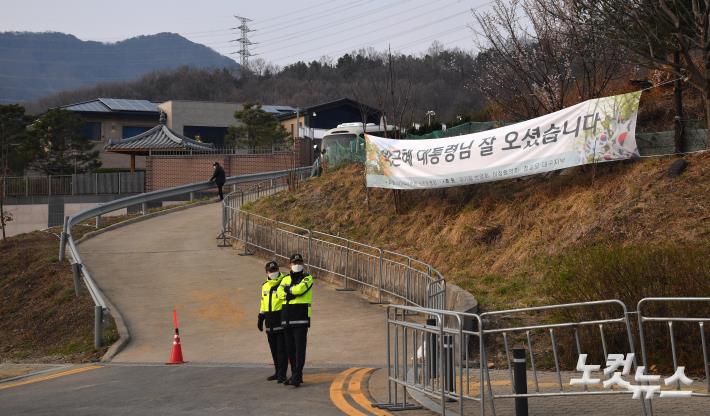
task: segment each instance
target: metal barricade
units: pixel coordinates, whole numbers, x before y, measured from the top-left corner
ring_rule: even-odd
[[[288,259],[291,254],[298,252],[304,254],[306,264],[313,272],[330,274],[334,279],[342,279],[344,286],[339,290],[359,290],[376,299],[378,304],[394,301],[416,306],[436,306],[442,309],[446,308],[446,285],[440,273],[430,265],[401,254],[345,238],[278,221],[239,209],[245,197],[241,192],[232,192],[225,197],[224,210],[225,237],[243,242],[245,253],[251,248],[258,249],[271,254],[277,259]]]
[[[484,385],[485,369],[481,364],[486,361],[481,359],[484,352],[479,329],[471,330],[464,329],[464,321],[469,318],[475,321],[475,328],[481,328],[480,316],[473,314],[400,305],[389,305],[387,309],[387,346],[388,402],[374,405],[387,410],[404,410],[417,408],[407,396],[419,394],[423,397],[438,400],[439,412],[444,415],[455,407],[459,414],[464,414],[466,402],[472,401],[483,414],[485,403]]]
[[[607,300],[543,306],[488,312],[480,315],[418,307],[390,305],[387,310],[387,357],[389,388],[388,402],[376,406],[392,410],[413,409],[412,396],[440,414],[450,413],[483,415],[496,413],[496,403],[502,400],[524,400],[527,408],[527,398],[565,398],[570,401],[573,396],[593,396],[632,395],[635,391],[630,388],[610,389],[570,381],[582,377],[579,358],[583,354],[604,367],[611,354],[620,354],[644,376],[631,375],[640,387],[649,387],[646,370],[652,356],[649,344],[672,357],[672,369],[655,368],[654,373],[684,373],[682,357],[698,365],[688,370],[693,375],[704,374],[705,378],[701,391],[694,387],[684,390],[688,397],[710,398],[709,368],[705,325],[709,320],[710,298],[646,298],[639,301],[636,311],[630,313],[624,303],[618,300]],[[658,342],[658,330],[652,344],[647,337],[647,327],[656,324],[666,328],[668,342]],[[653,415],[653,401],[647,398],[635,401],[642,415]],[[526,356],[523,361],[511,359],[513,346],[522,346]],[[523,382],[521,391],[516,392],[512,361],[518,362],[518,382]],[[686,325],[683,339],[679,339],[674,328],[678,325]],[[531,388],[527,388],[525,366],[532,371]],[[635,339],[640,339],[641,363],[637,362]],[[652,394],[661,397],[669,392],[658,387]],[[688,337],[693,328],[700,333],[698,337]],[[609,382],[613,374],[606,374],[600,380]],[[467,320],[473,321],[472,330],[463,325]],[[682,386],[677,382],[673,388],[677,393]],[[679,305],[697,305],[679,309]],[[705,308],[698,312],[698,303]]]

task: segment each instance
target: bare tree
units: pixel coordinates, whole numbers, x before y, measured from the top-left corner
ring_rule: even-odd
[[[589,21],[604,25],[605,42],[620,45],[641,65],[671,73],[680,78],[686,78],[690,85],[702,95],[705,108],[706,122],[710,127],[710,2],[695,0],[571,0],[574,8],[572,16],[580,26]],[[682,118],[682,110],[676,115]]]
[[[615,46],[602,43],[599,33],[604,28],[591,26],[579,27],[568,19],[562,17],[569,5],[562,0],[514,0],[509,3],[502,0],[496,0],[491,10],[486,12],[473,12],[479,27],[475,29],[479,47],[482,51],[477,58],[478,73],[473,78],[473,82],[482,92],[516,118],[531,118],[562,109],[566,104],[600,96],[610,81],[618,75],[620,67],[617,58],[620,51]]]

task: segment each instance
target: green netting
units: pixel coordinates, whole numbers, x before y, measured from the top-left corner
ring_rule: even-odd
[[[355,162],[364,163],[365,157],[365,145],[363,136],[358,138],[351,140],[347,147],[338,143],[332,143],[327,146],[324,156],[324,160],[327,165],[331,167],[342,165],[340,164]]]
[[[351,140],[347,146],[336,142],[329,143],[325,150],[324,161],[328,166],[335,167],[345,163],[349,163],[356,162],[363,163],[365,159],[365,148],[364,139],[361,134],[357,139]],[[484,131],[500,127],[503,123],[495,121],[489,122],[470,122],[443,130],[436,131],[425,135],[408,135],[404,138],[410,140],[432,139],[456,136]]]
[[[410,134],[405,137],[405,139],[411,140],[432,139],[456,136],[479,132],[501,127],[503,123],[496,121],[492,121],[488,122],[469,122],[442,130],[435,131],[427,134],[421,135]]]

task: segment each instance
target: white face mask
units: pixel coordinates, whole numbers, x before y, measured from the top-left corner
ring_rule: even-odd
[[[295,264],[291,266],[291,269],[292,271],[297,273],[303,271],[303,265],[297,264]]]
[[[275,272],[268,273],[269,280],[270,279],[276,279],[278,278],[280,273],[277,271]]]

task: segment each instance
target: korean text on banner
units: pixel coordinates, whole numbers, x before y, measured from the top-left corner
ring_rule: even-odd
[[[635,128],[641,91],[631,93],[589,100],[547,115],[504,127],[472,134],[438,139],[418,140],[398,140],[366,135],[366,178],[368,187],[399,189],[416,189],[458,186],[514,178],[586,164],[639,157],[635,136]]]

